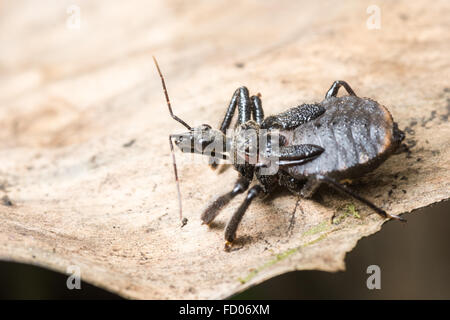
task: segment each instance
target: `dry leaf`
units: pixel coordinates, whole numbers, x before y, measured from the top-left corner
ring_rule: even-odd
[[[348,81],[359,95],[373,98],[387,106],[406,133],[411,152],[393,156],[353,188],[391,213],[400,214],[449,198],[450,75],[450,5],[449,1],[381,2],[381,29],[367,29],[369,1],[321,2],[293,1],[254,1],[232,6],[226,1],[130,1],[112,4],[108,1],[79,1],[79,30],[73,12],[61,1],[41,1],[38,6],[32,1],[2,2],[0,18],[0,196],[4,197],[0,206],[0,258],[30,263],[65,272],[70,265],[80,266],[83,280],[130,298],[173,299],[177,298],[202,299],[224,298],[271,277],[292,270],[314,269],[330,271],[344,270],[344,255],[355,246],[358,240],[379,230],[384,221],[368,208],[326,188],[321,190],[315,200],[300,200],[286,192],[280,192],[266,200],[253,203],[240,226],[234,252],[222,251],[224,224],[242,200],[242,196],[227,207],[211,229],[200,224],[200,211],[211,198],[231,188],[236,177],[235,170],[227,170],[218,175],[202,163],[191,163],[189,155],[177,153],[185,216],[190,220],[184,228],[179,228],[177,200],[167,137],[169,133],[182,132],[183,128],[169,117],[151,55],[156,55],[165,74],[174,108],[177,114],[193,126],[203,123],[218,124],[234,89],[245,84],[252,93],[261,93],[266,114],[273,114],[303,102],[320,101],[333,81],[339,78]]]

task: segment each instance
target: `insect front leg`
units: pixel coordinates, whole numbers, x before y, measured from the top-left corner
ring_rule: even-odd
[[[340,80],[336,80],[338,81],[335,81],[327,92],[325,96],[326,99],[332,97],[336,97],[339,90],[342,85],[345,88],[349,95],[356,96],[355,92],[352,89],[348,84],[347,82]]]
[[[210,224],[217,216],[220,212],[223,207],[224,207],[237,195],[244,192],[248,188],[249,184],[249,180],[245,177],[241,176],[237,181],[235,185],[231,191],[220,196],[211,203],[204,211],[201,216],[202,224]]]
[[[279,154],[274,154],[278,159],[278,166],[286,166],[303,164],[312,160],[318,157],[324,150],[322,147],[316,145],[310,144],[301,144],[303,145],[298,145],[284,146],[280,147]]]
[[[254,115],[263,115],[260,97],[254,96],[250,98],[248,89],[244,86],[237,89],[234,93],[232,97],[221,125],[220,129],[224,134],[230,126],[233,117],[235,113],[236,107],[238,107],[238,124],[244,123],[251,119],[252,111]],[[251,110],[258,108],[258,112]],[[254,106],[254,102],[256,102],[257,107]]]
[[[260,168],[265,166],[265,168],[270,167],[275,163],[277,171],[279,167],[284,167],[296,165],[301,165],[313,160],[317,158],[325,150],[321,147],[316,145],[310,144],[302,144],[300,145],[282,146],[277,150],[268,149],[263,159],[256,166]]]
[[[237,89],[234,93],[231,99],[220,128],[223,133],[226,133],[226,131],[230,126],[237,107],[238,109],[238,119],[237,124],[241,124],[247,122],[253,116],[254,120],[260,125],[264,119],[264,114],[261,100],[259,94],[254,96],[249,97],[249,90],[244,86]],[[217,168],[217,164],[213,158],[210,158],[210,164],[213,169]]]
[[[236,236],[236,231],[246,211],[253,200],[257,196],[263,191],[263,187],[260,185],[256,185],[249,189],[246,198],[235,213],[234,213],[232,217],[228,223],[225,230],[225,239],[226,241],[225,246],[225,250],[229,250]]]
[[[260,96],[260,94],[258,94],[251,97],[252,105],[252,115],[253,119],[257,122],[258,125],[261,125],[264,119],[264,112],[262,106],[262,102]]]

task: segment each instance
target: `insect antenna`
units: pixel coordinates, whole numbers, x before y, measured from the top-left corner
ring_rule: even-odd
[[[167,90],[164,78],[161,72],[157,61],[155,57],[153,55],[154,64],[155,62],[156,67],[161,79],[162,85],[164,92],[166,100],[170,114],[173,119],[177,121],[183,125],[189,130],[193,129],[185,122],[181,119],[175,115],[174,115],[172,110],[170,101]]]
[[[174,149],[172,139],[174,135],[169,135],[169,141],[172,158],[173,165],[178,195],[179,209],[179,215],[181,223],[181,228],[187,223],[187,219],[182,217],[182,201],[180,185],[178,177],[176,162]],[[163,89],[168,107],[171,117],[182,124],[191,131],[191,127],[186,123],[175,115],[173,113],[170,102],[164,78],[160,70],[159,66],[155,57],[153,55],[153,59],[161,79]]]
[[[179,214],[180,220],[182,225],[180,226],[183,227],[187,222],[187,218],[183,218],[182,215],[182,199],[181,194],[180,185],[178,177],[176,162],[173,144],[172,140],[173,136],[169,134],[169,140],[172,158],[173,165],[176,183],[178,195],[179,209]]]

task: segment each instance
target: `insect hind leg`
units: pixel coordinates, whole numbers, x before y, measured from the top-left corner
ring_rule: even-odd
[[[391,218],[405,222],[407,220],[397,215],[391,214],[388,213],[374,204],[370,201],[366,199],[359,195],[355,192],[331,178],[326,176],[318,175],[316,177],[317,180],[325,183],[339,191],[343,192],[352,197],[365,204],[372,209],[382,217],[385,218]]]
[[[338,81],[335,81],[327,92],[325,96],[325,99],[332,97],[336,97],[338,92],[341,87],[344,87],[348,93],[349,95],[356,96],[355,92],[353,90],[348,84],[347,82],[340,80],[336,80]]]

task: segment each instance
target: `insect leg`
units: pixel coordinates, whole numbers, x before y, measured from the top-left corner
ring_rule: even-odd
[[[316,158],[325,150],[321,147],[316,145],[308,144],[303,144],[301,145],[281,146],[277,152],[270,150],[267,155],[271,158],[275,158],[277,166],[286,166],[303,164]],[[262,162],[257,164],[256,163],[256,167],[267,167],[270,163]]]
[[[248,188],[249,184],[248,179],[244,177],[240,177],[235,184],[234,188],[230,192],[226,193],[219,197],[215,200],[206,208],[202,214],[201,218],[203,222],[201,224],[210,224],[216,217],[220,212],[221,209],[225,206],[237,195],[243,192]]]
[[[238,124],[244,123],[249,120],[251,115],[253,104],[252,100],[249,96],[249,92],[247,88],[243,86],[235,90],[235,91],[231,99],[225,115],[219,130],[226,134],[226,130],[229,128],[237,106],[238,108]],[[217,168],[217,164],[214,158],[210,158],[209,162],[212,169]]]
[[[252,103],[252,115],[253,119],[257,122],[257,124],[261,125],[264,119],[264,112],[262,106],[261,97],[260,99],[260,94],[258,94],[256,95],[251,97]]]
[[[314,159],[321,154],[325,150],[321,147],[316,145],[308,144],[301,144],[303,145],[282,146],[278,155],[276,153],[275,156],[279,158],[278,163],[279,166],[284,166],[300,164],[310,161]]]
[[[309,178],[305,181],[306,180],[300,180],[296,179],[285,172],[279,170],[278,177],[278,181],[281,186],[285,187],[292,193],[296,195],[300,196],[304,198],[311,198],[314,193],[318,188],[320,186],[321,182],[313,178]]]
[[[228,107],[223,121],[220,127],[220,129],[224,134],[230,125],[235,112],[236,106],[238,106],[239,117],[238,118],[238,123],[244,123],[250,119],[252,103],[252,101],[249,96],[249,90],[245,87],[239,87],[234,93],[232,97]]]
[[[239,89],[239,98],[237,102],[238,112],[239,112],[238,117],[238,124],[242,124],[246,122],[251,119],[252,100],[250,99],[248,90],[246,87],[242,87],[240,88]]]
[[[336,80],[338,81],[335,81],[327,92],[325,96],[325,99],[336,96],[341,86],[342,86],[345,88],[349,95],[356,96],[355,92],[352,89],[348,84],[347,82],[340,80]]]
[[[225,239],[226,241],[225,246],[225,250],[229,249],[236,235],[236,231],[241,221],[244,214],[254,198],[263,191],[263,187],[260,185],[256,185],[250,188],[244,201],[238,209],[233,215],[226,227],[225,232]]]
[[[228,107],[220,128],[220,129],[224,134],[230,125],[235,112],[237,102],[239,94],[240,89],[242,88],[238,88],[233,94]]]
[[[313,178],[309,178],[300,191],[300,195],[305,198],[311,198],[315,192],[319,187],[321,183],[321,182]]]
[[[306,182],[296,179],[285,172],[280,170],[278,173],[278,184],[281,186],[286,188],[292,193],[299,196],[301,195],[300,191],[301,191],[305,183]]]
[[[302,105],[292,108],[284,112],[274,116],[270,116],[264,119],[261,128],[266,129],[290,129],[295,128],[305,123],[315,119],[321,115],[325,112],[325,108],[320,105],[316,104],[302,104]]]
[[[347,194],[365,204],[371,208],[377,213],[384,218],[391,218],[405,222],[406,222],[406,220],[400,216],[387,213],[383,210],[368,200],[360,196],[356,193],[347,187],[341,184],[333,179],[332,178],[320,175],[317,175],[316,178],[317,179],[326,183],[332,187],[342,192]]]

